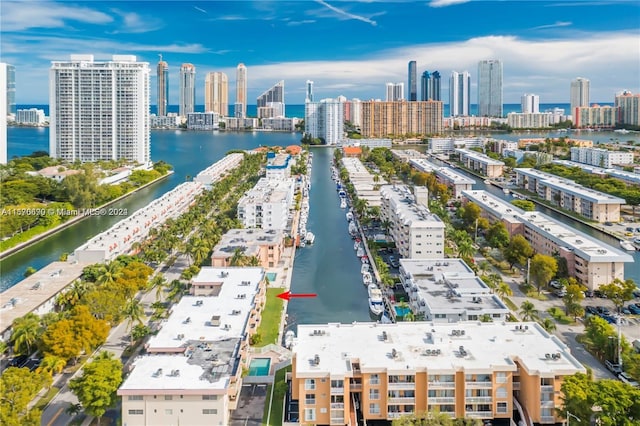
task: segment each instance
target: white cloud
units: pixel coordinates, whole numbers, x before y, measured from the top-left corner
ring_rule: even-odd
[[[196,6],[194,6],[194,9],[201,12],[205,14],[209,14],[208,13],[206,10]]]
[[[115,9],[112,11],[121,17],[122,23],[121,27],[111,34],[126,33],[144,33],[157,30],[163,27],[162,21],[156,18],[149,16],[142,16],[134,12],[126,12]]]
[[[331,5],[322,0],[316,0],[316,2],[322,5],[336,13],[340,16],[349,19],[357,20],[376,26],[377,22],[368,18],[364,16],[353,14],[344,10]]]
[[[445,7],[469,2],[472,0],[431,0],[429,4],[430,7],[438,8],[439,7]]]
[[[291,26],[296,26],[310,24],[317,22],[314,20],[308,19],[310,20],[292,21],[288,21],[286,25]]]
[[[20,31],[35,28],[63,28],[71,21],[95,24],[107,24],[113,21],[112,17],[102,12],[85,7],[72,7],[57,3],[51,2],[34,2],[12,1],[3,1],[2,8],[2,15],[0,20],[3,32],[12,31]]]
[[[563,27],[571,26],[573,22],[569,21],[556,21],[555,23],[551,24],[544,25],[538,26],[532,28],[533,30],[546,29],[556,28]]]

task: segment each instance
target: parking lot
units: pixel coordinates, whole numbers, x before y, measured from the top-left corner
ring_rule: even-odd
[[[232,412],[230,426],[261,426],[265,406],[268,396],[266,393],[267,388],[267,384],[253,384],[251,385],[243,385],[239,397],[237,409]]]

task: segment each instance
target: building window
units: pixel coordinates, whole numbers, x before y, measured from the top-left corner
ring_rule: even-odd
[[[507,396],[507,389],[504,387],[498,387],[496,391],[496,397],[499,398],[506,398]]]
[[[205,400],[217,400],[218,396],[216,395],[202,395],[202,399]]]
[[[331,380],[331,388],[343,388],[344,386],[344,381],[342,380]]]
[[[380,379],[378,374],[371,374],[370,379],[370,384],[372,385],[376,385],[380,384]]]
[[[304,417],[305,421],[315,421],[316,419],[316,412],[315,408],[306,408],[304,411]]]
[[[508,403],[506,402],[498,402],[497,405],[497,413],[503,413],[501,414],[507,413],[508,407]]]
[[[369,389],[369,399],[372,400],[378,400],[380,397],[380,391],[377,389]]]
[[[203,415],[213,415],[217,414],[218,410],[216,409],[203,409],[202,412]]]
[[[380,405],[377,403],[372,403],[370,404],[369,405],[369,413],[372,414],[380,414]]]
[[[305,390],[315,390],[316,388],[316,386],[315,379],[305,379]]]
[[[128,414],[131,415],[143,415],[143,410],[141,409],[130,409],[132,410],[128,410]]]
[[[173,398],[173,396],[171,395],[165,395],[164,398],[166,400],[172,400]]]
[[[143,396],[141,395],[130,395],[129,397],[128,395],[128,400],[131,401],[136,401],[143,400]]]
[[[315,405],[315,394],[306,394],[305,397],[305,404],[310,405]]]
[[[496,383],[505,383],[506,381],[507,376],[506,372],[498,372],[496,375]]]

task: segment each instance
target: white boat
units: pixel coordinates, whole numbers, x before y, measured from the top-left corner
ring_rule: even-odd
[[[626,134],[630,133],[630,131],[625,129],[616,129],[618,130],[614,130],[614,132],[622,134]]]
[[[348,227],[348,231],[350,234],[354,234],[357,233],[358,229],[356,224],[354,222],[350,222]]]
[[[358,257],[361,257],[365,255],[366,253],[363,247],[359,246],[357,249],[356,253]]]
[[[315,235],[310,231],[306,233],[305,238],[307,244],[313,244],[315,239]]]
[[[364,274],[365,272],[369,272],[370,270],[370,266],[367,264],[362,264],[361,269],[361,273]]]
[[[625,240],[621,240],[620,242],[620,246],[624,249],[628,251],[635,251],[636,249],[636,247],[630,242]]]
[[[290,330],[289,330],[285,333],[284,340],[284,345],[287,349],[291,349],[295,335],[294,331]]]
[[[359,250],[357,249],[361,248],[361,243],[359,239],[356,239],[355,243],[354,241],[354,250]]]
[[[485,182],[483,183],[487,184],[491,184],[491,181],[488,179],[487,179],[483,181]]]
[[[340,208],[345,209],[347,207],[347,203],[345,198],[341,198],[340,204]]]
[[[373,283],[373,279],[370,272],[367,271],[367,272],[362,273],[363,281],[364,285],[368,286],[369,285]]]
[[[508,195],[510,192],[511,191],[507,188],[503,188],[503,192]]]
[[[369,307],[372,314],[376,316],[384,314],[384,305],[382,293],[380,289],[374,284],[370,284],[368,287],[368,295]]]
[[[353,220],[353,213],[350,211],[346,213],[346,219],[349,221]]]

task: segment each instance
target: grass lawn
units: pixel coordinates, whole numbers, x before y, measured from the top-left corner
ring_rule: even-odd
[[[35,404],[34,408],[41,410],[43,410],[47,405],[60,390],[59,388],[52,386],[52,387],[48,389],[47,393]]]
[[[273,386],[275,386],[273,394],[273,398],[269,404],[265,405],[265,410],[263,415],[262,426],[281,426],[283,418],[283,403],[286,392],[286,373],[291,371],[293,367],[289,366],[288,367],[281,369],[276,372]],[[269,422],[268,424],[267,421],[269,406],[271,407],[271,412]],[[271,396],[271,384],[267,390],[267,395]]]
[[[547,310],[547,311],[555,320],[561,324],[566,324],[564,325],[573,324],[576,322],[572,318],[566,315],[565,314],[560,308],[556,307],[552,307]]]
[[[276,342],[278,336],[284,301],[276,296],[284,291],[282,288],[267,288],[266,303],[261,315],[261,322],[257,334],[261,336],[261,340],[255,346],[260,347],[268,345]]]

